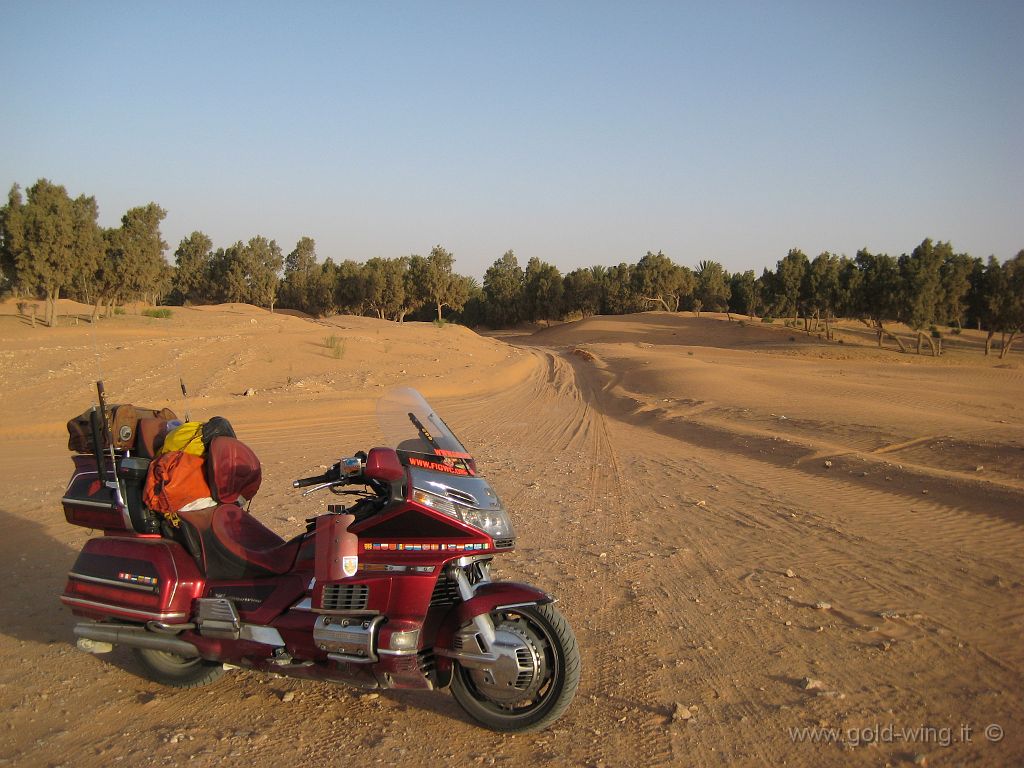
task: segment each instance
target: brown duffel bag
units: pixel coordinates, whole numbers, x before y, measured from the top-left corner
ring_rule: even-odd
[[[134,449],[138,422],[142,418],[155,418],[169,421],[177,418],[173,411],[167,408],[158,410],[138,407],[128,404],[106,406],[106,413],[115,449]],[[90,422],[91,409],[67,422],[69,437],[68,450],[79,453],[90,453],[94,452]],[[101,430],[102,450],[109,447],[105,430]]]

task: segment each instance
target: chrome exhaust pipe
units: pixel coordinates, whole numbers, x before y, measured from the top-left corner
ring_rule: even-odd
[[[176,654],[187,658],[200,656],[198,649],[193,644],[175,637],[158,635],[141,627],[93,623],[80,623],[75,626],[73,632],[76,637],[97,643],[115,644],[161,651]],[[78,646],[91,652],[97,652],[93,644],[80,644]]]

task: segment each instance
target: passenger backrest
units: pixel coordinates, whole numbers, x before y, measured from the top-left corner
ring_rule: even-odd
[[[260,463],[254,452],[247,446],[235,438],[224,436],[217,436],[211,441],[207,451],[206,462],[207,479],[214,499],[222,504],[236,503],[243,504],[253,498],[261,485],[262,476]]]

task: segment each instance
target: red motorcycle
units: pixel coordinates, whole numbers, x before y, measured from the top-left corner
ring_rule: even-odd
[[[71,570],[61,601],[83,620],[73,628],[80,650],[102,654],[118,644],[132,648],[147,678],[176,688],[210,684],[231,667],[248,667],[308,679],[343,682],[365,688],[450,689],[464,710],[483,725],[498,731],[536,731],[553,723],[569,706],[579,682],[580,657],[573,631],[545,592],[526,584],[490,580],[491,558],[514,547],[515,537],[508,513],[464,446],[415,389],[397,389],[382,397],[377,411],[383,432],[394,439],[392,448],[379,447],[338,461],[323,475],[296,480],[292,486],[349,495],[346,504],[329,504],[326,513],[311,519],[306,532],[287,542],[260,523],[246,508],[262,482],[259,461],[243,443],[225,434],[212,438],[204,459],[213,504],[186,507],[170,519],[146,509],[141,493],[165,425],[160,418],[139,418],[130,447],[118,447],[102,407],[92,410],[93,446],[107,445],[75,458],[75,472],[62,501],[68,522],[104,531],[87,542]]]

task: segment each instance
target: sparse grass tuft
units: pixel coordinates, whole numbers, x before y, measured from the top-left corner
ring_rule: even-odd
[[[141,312],[142,315],[148,317],[166,319],[171,317],[173,313],[169,308],[155,308],[153,309],[146,309]]]
[[[331,351],[331,356],[335,359],[342,359],[345,351],[345,339],[336,335],[332,335],[324,338],[324,346]]]

